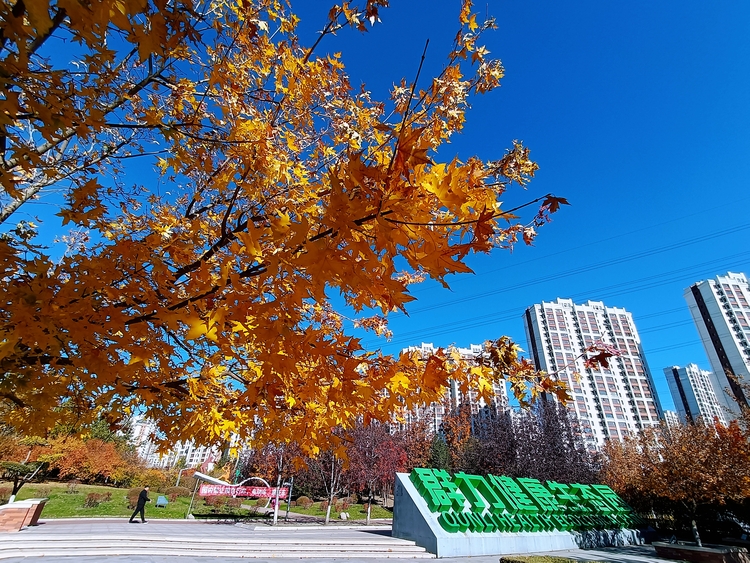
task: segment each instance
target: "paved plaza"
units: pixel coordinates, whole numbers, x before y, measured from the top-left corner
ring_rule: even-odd
[[[205,563],[212,561],[235,563],[242,561],[271,562],[369,563],[386,559],[433,559],[432,555],[410,542],[391,537],[389,525],[360,526],[335,524],[327,526],[316,524],[271,527],[267,525],[222,523],[182,520],[154,520],[145,524],[129,524],[126,519],[65,519],[40,521],[40,525],[19,532],[0,535],[0,560],[10,562],[43,561],[47,563],[126,563]],[[650,545],[596,550],[577,550],[550,553],[584,562],[595,561],[614,563],[669,563],[657,557]],[[442,562],[498,563],[500,555],[475,557],[443,558]]]

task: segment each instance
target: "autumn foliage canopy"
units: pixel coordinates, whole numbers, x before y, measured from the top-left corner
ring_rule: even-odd
[[[533,240],[536,231],[565,200],[544,195],[517,209],[504,209],[501,200],[511,185],[525,186],[537,168],[523,144],[514,141],[495,161],[440,159],[440,146],[462,128],[470,97],[496,89],[505,71],[479,42],[494,22],[479,20],[466,0],[457,15],[458,34],[440,75],[395,85],[389,100],[374,100],[365,88],[353,88],[336,48],[337,36],[378,23],[386,0],[334,6],[310,43],[297,36],[298,18],[285,3],[274,0],[97,0],[2,0],[0,66],[0,219],[6,228],[0,246],[4,296],[0,305],[0,418],[18,430],[42,435],[56,423],[79,424],[105,415],[114,426],[131,413],[144,412],[169,438],[216,442],[234,432],[283,442],[295,439],[312,454],[336,426],[352,427],[358,415],[385,422],[401,409],[439,399],[449,376],[488,395],[495,380],[508,377],[520,394],[554,388],[554,383],[536,373],[507,338],[489,346],[485,361],[469,364],[443,351],[423,362],[411,355],[392,357],[365,350],[351,332],[354,326],[387,335],[387,314],[408,308],[410,285],[428,277],[443,283],[450,274],[469,272],[466,256]],[[39,230],[18,211],[52,187],[64,195],[58,219],[72,230],[50,249],[50,220]],[[335,310],[330,298],[340,295],[351,314]]]

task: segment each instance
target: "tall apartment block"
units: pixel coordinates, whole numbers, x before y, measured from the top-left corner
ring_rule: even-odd
[[[186,467],[191,468],[199,466],[209,459],[218,460],[221,453],[220,449],[215,446],[200,446],[190,441],[174,443],[169,450],[158,452],[154,437],[157,431],[156,424],[152,421],[142,416],[136,416],[131,422],[131,439],[135,445],[137,454],[149,467],[162,468],[172,468],[182,464]],[[236,437],[232,437],[232,446],[237,444]]]
[[[663,369],[678,415],[683,422],[695,422],[700,418],[709,423],[717,419],[721,423],[726,425],[728,413],[723,409],[718,400],[712,382],[713,375],[710,371],[702,370],[695,364],[689,364],[684,367],[674,366]]]
[[[479,397],[477,392],[473,390],[466,394],[462,393],[455,381],[451,380],[446,390],[443,403],[435,403],[417,408],[405,415],[405,423],[407,427],[415,420],[428,420],[431,431],[438,433],[445,413],[445,404],[456,406],[468,403],[471,407],[472,413],[477,415],[483,407],[491,406],[499,412],[507,408],[508,402],[507,390],[505,384],[493,384],[493,396],[491,405],[487,405],[483,399]],[[456,348],[463,359],[473,359],[479,357],[484,351],[484,345],[470,344],[469,348]],[[438,350],[432,343],[422,343],[421,346],[413,346],[406,348],[402,352],[418,352],[424,360]]]
[[[701,281],[687,288],[684,294],[712,368],[712,383],[718,399],[724,410],[729,412],[729,418],[736,418],[739,414],[741,405],[748,405],[748,391],[741,385],[750,382],[750,287],[745,274],[728,272],[725,276],[718,276],[714,279]]]
[[[663,418],[667,427],[672,427],[679,426],[681,423],[680,418],[677,412],[669,410],[663,410]]]
[[[590,301],[582,305],[575,305],[571,299],[558,299],[553,302],[543,302],[527,309],[524,318],[530,352],[538,369],[557,374],[560,380],[568,384],[572,398],[567,407],[578,419],[584,439],[592,447],[599,447],[608,439],[620,439],[643,428],[659,424],[661,408],[631,313],[622,308],[608,307],[601,302]],[[587,369],[584,364],[585,349],[598,341],[617,347],[623,355],[609,359],[609,368]]]

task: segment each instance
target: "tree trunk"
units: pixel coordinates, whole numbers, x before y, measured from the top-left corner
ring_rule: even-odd
[[[16,476],[13,481],[12,493],[9,498],[8,503],[11,503],[15,501],[16,496],[22,487],[25,484],[25,480],[21,479],[20,477]]]
[[[279,493],[281,485],[281,474],[279,474],[277,478],[277,482],[274,500],[273,522],[272,525],[276,526],[278,522],[279,500]]]
[[[328,524],[330,520],[330,515],[332,507],[333,501],[333,489],[332,487],[331,492],[329,495],[327,511],[326,510],[325,524]]]
[[[279,500],[279,493],[282,481],[283,461],[284,452],[282,450],[277,466],[277,479],[275,495],[274,500],[273,523],[274,527],[278,522]]]
[[[370,486],[369,489],[368,504],[366,514],[366,525],[370,525],[371,511],[371,506],[373,501],[372,486]]]
[[[692,532],[695,540],[698,547],[702,547],[702,543],[699,534],[695,519],[693,518],[691,521]]]

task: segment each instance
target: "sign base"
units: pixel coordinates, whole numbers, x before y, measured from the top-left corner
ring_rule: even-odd
[[[408,474],[398,473],[396,477],[394,510],[392,533],[393,537],[410,540],[440,558],[445,557],[516,554],[578,549],[573,533],[567,532],[518,532],[514,533],[498,532],[489,533],[481,532],[469,532],[449,533],[443,529],[410,479]]]

